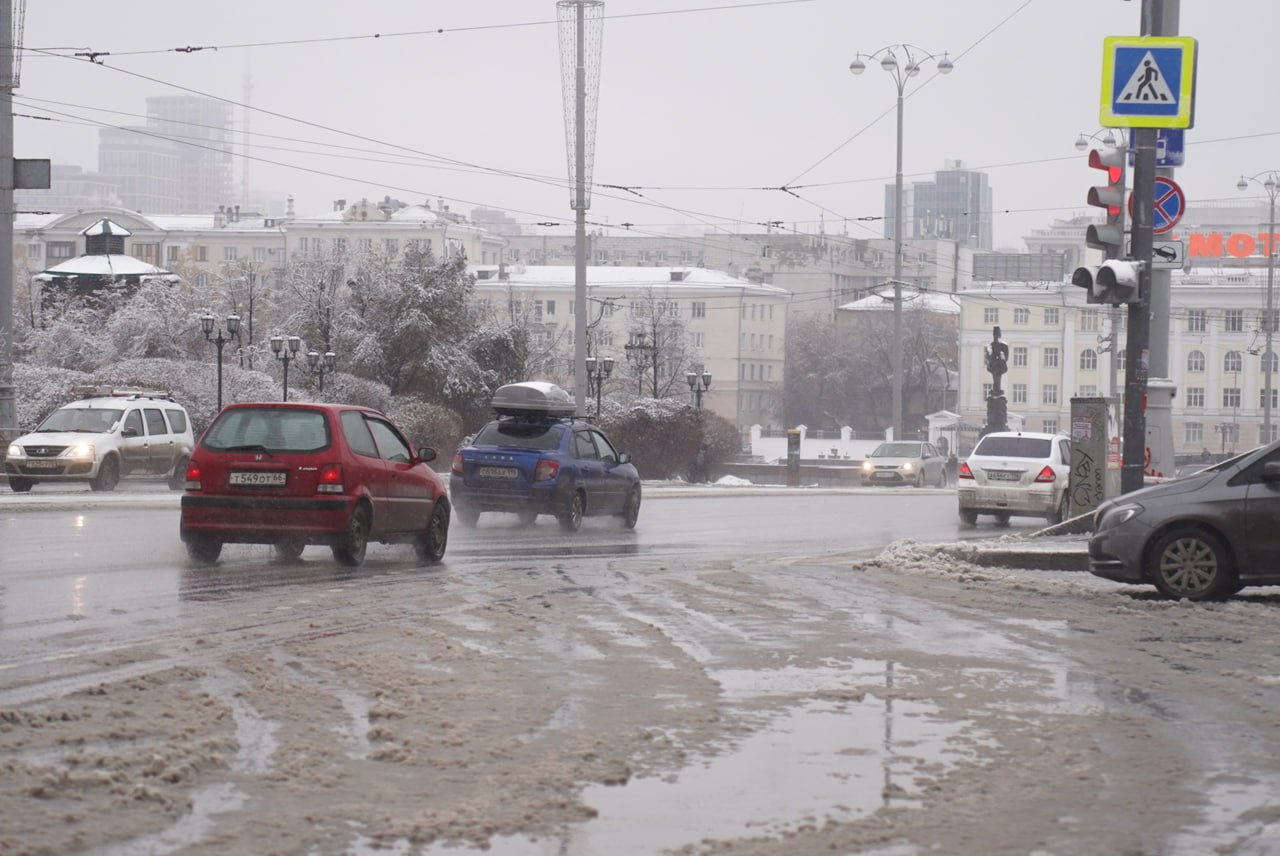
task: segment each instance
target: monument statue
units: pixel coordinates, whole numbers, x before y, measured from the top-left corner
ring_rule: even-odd
[[[1008,345],[1001,340],[1001,328],[994,325],[992,342],[985,346],[986,367],[993,379],[992,389],[987,398],[987,423],[981,434],[1008,430],[1007,419],[1007,402],[1002,386],[1002,379],[1008,369]]]

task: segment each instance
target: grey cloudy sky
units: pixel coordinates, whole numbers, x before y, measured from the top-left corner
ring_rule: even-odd
[[[889,76],[874,64],[856,78],[847,69],[855,54],[903,41],[952,56],[956,70],[945,78],[924,72],[908,87],[904,141],[907,178],[926,177],[950,158],[990,173],[998,246],[1018,246],[1028,229],[1087,210],[1084,193],[1096,177],[1073,146],[1078,133],[1097,131],[1103,36],[1138,34],[1139,0],[805,0],[769,4],[747,0],[606,0],[595,165],[595,182],[638,188],[635,193],[597,188],[588,217],[595,222],[647,232],[754,228],[771,220],[795,229],[877,237],[883,208],[883,187],[894,177],[895,91]],[[40,0],[27,6],[21,84],[15,95],[16,155],[96,168],[97,129],[103,124],[138,124],[147,96],[193,92],[243,103],[250,79],[251,179],[256,190],[294,195],[300,214],[329,210],[335,198],[439,199],[464,213],[478,205],[505,209],[522,223],[570,223],[555,0],[311,0],[304,4],[256,0],[130,0],[126,3]],[[1239,175],[1280,168],[1280,126],[1265,84],[1280,8],[1273,0],[1182,0],[1180,32],[1200,41],[1196,119],[1177,178],[1191,199],[1247,198],[1234,187]],[[111,53],[99,65],[70,55],[85,50]],[[218,50],[174,51],[185,46],[217,46]]]

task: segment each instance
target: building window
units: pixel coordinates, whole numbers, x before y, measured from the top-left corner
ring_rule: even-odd
[[[1091,309],[1085,309],[1080,311],[1080,331],[1096,331],[1100,329],[1099,311]]]
[[[1268,363],[1270,363],[1271,371],[1273,375],[1280,371],[1280,356],[1273,352],[1261,356],[1260,360],[1261,370],[1265,373],[1267,369]]]
[[[1011,349],[1012,366],[1017,367],[1026,367],[1028,364],[1028,348],[1025,346],[1016,346]]]
[[[1202,423],[1196,422],[1184,423],[1184,443],[1189,444],[1202,444],[1204,441],[1204,427]]]
[[[1259,444],[1268,444],[1275,441],[1280,434],[1280,426],[1273,422],[1270,427],[1269,436],[1265,433],[1262,426],[1259,426]]]
[[[1043,351],[1043,367],[1048,368],[1057,368],[1059,364],[1059,349],[1056,347],[1045,347]]]
[[[180,248],[172,245],[166,248],[166,260],[171,263],[176,262],[180,259]]]
[[[1044,384],[1042,387],[1042,404],[1047,405],[1058,405],[1058,388],[1056,384]]]
[[[1230,309],[1225,311],[1224,316],[1224,329],[1228,332],[1242,332],[1244,329],[1244,314],[1242,309]]]
[[[1204,353],[1197,350],[1192,352],[1188,355],[1187,362],[1187,372],[1205,372],[1206,360]]]
[[[1081,370],[1092,371],[1097,369],[1098,363],[1098,356],[1097,352],[1091,349],[1085,349],[1080,356],[1079,366]]]
[[[1270,332],[1274,333],[1280,330],[1277,324],[1280,323],[1280,309],[1272,309],[1270,316],[1270,325],[1267,324],[1267,316],[1265,310],[1262,314],[1262,318],[1261,327],[1265,333],[1269,325]]]
[[[252,260],[255,262],[264,262],[267,260],[268,252],[267,247],[252,247]]]
[[[1201,387],[1188,387],[1185,394],[1186,400],[1186,406],[1189,408],[1203,408],[1205,405],[1205,388]]]
[[[1060,323],[1060,310],[1055,307],[1050,308],[1045,308],[1044,313],[1044,324],[1047,326],[1058,326]]]
[[[41,257],[42,245],[38,242],[27,243],[26,254],[29,259],[38,259]]]
[[[1081,397],[1098,397],[1098,389],[1096,385],[1083,385],[1079,388],[1078,395]]]
[[[1026,325],[1030,323],[1030,310],[1026,308],[1015,308],[1013,314],[1013,321],[1015,325]]]
[[[199,245],[194,248],[195,252],[194,251],[195,260],[199,262],[208,262],[208,247],[203,245]]]
[[[988,382],[984,382],[982,385],[982,398],[984,401],[990,397],[994,388],[992,383]]]
[[[237,248],[233,246],[224,246],[223,251],[223,262],[233,262],[237,260],[238,254]]]
[[[47,243],[47,258],[51,261],[71,259],[75,256],[76,246],[76,241],[51,241]]]
[[[1235,351],[1230,351],[1224,356],[1223,370],[1226,372],[1238,372],[1242,370],[1243,362],[1241,352]]]
[[[1273,412],[1280,406],[1280,390],[1273,386],[1271,390],[1270,402],[1270,406]],[[1259,408],[1267,408],[1267,400],[1266,389],[1259,390]]]
[[[1241,403],[1241,390],[1237,386],[1223,389],[1223,400],[1222,407],[1238,408]]]
[[[1187,317],[1187,332],[1205,332],[1206,328],[1206,311],[1199,309],[1188,310]]]
[[[1122,348],[1117,350],[1115,353],[1116,367],[1118,372],[1124,372],[1127,361],[1127,350]]]
[[[705,334],[702,332],[694,332],[690,334],[690,343],[693,348],[703,348],[705,345]]]
[[[999,307],[985,307],[983,311],[983,318],[984,324],[991,325],[999,325]]]
[[[1059,421],[1055,418],[1047,418],[1043,420],[1042,427],[1043,432],[1046,433],[1056,434],[1059,430]]]
[[[1012,404],[1027,404],[1028,387],[1026,383],[1014,383],[1012,386]]]

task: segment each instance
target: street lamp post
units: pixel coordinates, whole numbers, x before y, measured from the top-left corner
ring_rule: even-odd
[[[631,341],[624,346],[624,351],[627,361],[633,364],[638,378],[638,394],[643,395],[645,374],[652,366],[653,372],[653,397],[658,398],[657,344],[650,342],[646,334],[633,334]]]
[[[587,377],[587,389],[588,395],[594,394],[595,404],[594,419],[598,422],[600,418],[601,408],[601,399],[603,383],[611,376],[615,362],[613,357],[606,357],[599,360],[593,356],[585,357]]]
[[[866,68],[863,58],[878,60],[882,68],[892,77],[897,91],[896,114],[896,158],[894,212],[895,217],[894,238],[894,272],[893,276],[894,302],[893,312],[892,387],[893,439],[901,439],[903,435],[903,312],[902,308],[903,198],[903,116],[904,96],[907,80],[919,74],[923,63],[934,60],[938,73],[947,74],[955,67],[946,53],[939,57],[918,47],[904,43],[884,47],[870,54],[858,53],[849,68],[854,75],[860,75]],[[904,55],[905,64],[899,64],[897,53]]]
[[[1267,238],[1264,245],[1267,253],[1267,280],[1264,322],[1265,333],[1264,366],[1263,426],[1262,443],[1271,443],[1273,379],[1273,336],[1275,325],[1273,299],[1275,256],[1274,240],[1275,236],[1275,219],[1277,194],[1280,190],[1280,173],[1272,170],[1247,177],[1242,176],[1237,184],[1238,190],[1246,190],[1250,183],[1260,184],[1269,197],[1269,217]],[[1265,179],[1260,181],[1259,177],[1265,175]]]
[[[333,373],[336,369],[336,354],[329,350],[322,355],[316,351],[312,350],[306,353],[306,360],[309,372],[318,377],[318,391],[323,392],[325,375]]]
[[[222,327],[217,328],[217,337],[212,336],[215,328],[216,320],[213,315],[207,314],[201,317],[201,327],[206,339],[215,345],[217,353],[217,408],[221,411],[223,394],[223,363],[222,354],[225,344],[233,339],[239,339],[240,319],[238,315],[228,315],[225,320],[225,328],[228,335],[224,338]]]
[[[301,346],[301,339],[297,336],[287,336],[287,347],[285,346],[286,338],[279,335],[270,337],[270,346],[276,358],[282,361],[283,367],[283,401],[288,402],[288,370],[290,362],[297,359]]]
[[[686,379],[691,391],[695,394],[695,403],[696,409],[702,409],[702,400],[704,392],[708,391],[711,385],[712,377],[710,373],[704,370],[700,373],[692,371],[686,372]]]

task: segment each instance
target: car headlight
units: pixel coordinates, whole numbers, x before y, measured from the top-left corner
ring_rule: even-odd
[[[95,445],[88,443],[80,443],[69,447],[64,451],[63,456],[66,457],[80,459],[92,459],[95,455]]]
[[[862,464],[861,468],[864,473],[868,473],[872,472],[873,468],[873,464],[868,460],[864,460]]]
[[[1141,504],[1134,502],[1128,502],[1101,509],[1095,525],[1095,533],[1119,526],[1142,513],[1145,509]]]
[[[7,457],[13,458],[22,456],[23,452],[21,448],[18,444],[9,444],[7,451]]]
[[[903,465],[903,471],[910,473],[913,469],[913,464],[910,462],[905,462]]]

